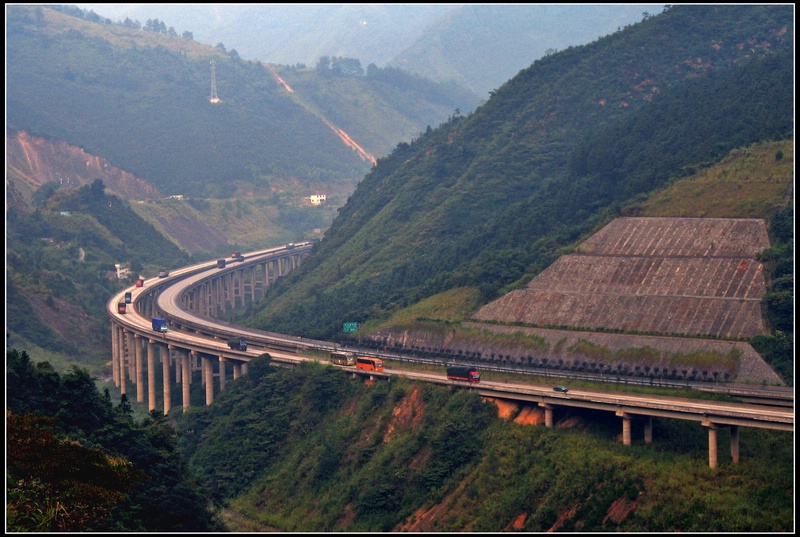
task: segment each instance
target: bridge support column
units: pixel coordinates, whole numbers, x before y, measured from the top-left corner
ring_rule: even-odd
[[[616,415],[622,418],[623,431],[622,436],[623,441],[623,445],[628,446],[632,445],[631,428],[631,419],[630,415],[621,410],[617,411]]]
[[[644,432],[644,439],[646,445],[652,443],[652,416],[646,416],[644,426],[645,427]]]
[[[718,428],[716,424],[705,420],[702,425],[708,428],[709,461],[709,467],[713,469],[717,467],[718,461],[717,432]]]
[[[128,372],[127,374],[131,381],[134,385],[136,381],[135,344],[135,334],[129,331],[126,336],[128,351]]]
[[[153,340],[147,340],[147,355],[148,399],[148,408],[150,412],[156,408],[156,364],[155,355],[156,345]]]
[[[168,346],[161,345],[159,346],[163,378],[162,382],[163,386],[163,411],[165,416],[168,415],[171,408],[171,389],[170,366],[170,347]]]
[[[202,369],[206,394],[206,404],[207,406],[213,403],[213,390],[214,386],[213,377],[213,364],[210,357],[202,356]]]
[[[189,351],[181,351],[182,365],[182,392],[183,408],[184,412],[190,408],[190,387],[191,369]]]
[[[739,460],[739,425],[732,425],[730,428],[730,441],[732,461],[734,464],[738,464]]]
[[[137,396],[137,403],[142,403],[144,400],[144,382],[143,359],[143,338],[137,334],[134,335],[135,355],[135,368],[136,374]]]
[[[247,363],[243,363],[241,366],[241,374],[246,376],[248,369]]]
[[[234,362],[233,365],[233,378],[234,380],[238,380],[240,378],[241,374],[241,366],[238,362]]]
[[[544,408],[545,418],[545,427],[553,427],[553,409],[552,405],[546,403],[538,402],[539,407]]]
[[[220,385],[219,391],[221,392],[225,389],[226,365],[226,359],[221,356],[218,358],[219,376],[219,387]]]
[[[119,386],[118,352],[119,351],[118,338],[118,329],[116,324],[112,323],[111,327],[112,343],[112,376],[115,386]]]
[[[126,345],[127,335],[123,330],[120,334],[119,340],[120,344],[120,362],[119,366],[120,372],[120,391],[122,395],[126,395],[127,374],[126,367]]]

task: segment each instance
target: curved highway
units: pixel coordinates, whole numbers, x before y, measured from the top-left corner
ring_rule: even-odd
[[[217,360],[220,373],[215,374],[224,386],[225,362],[245,369],[251,359],[266,353],[278,364],[295,364],[304,360],[326,361],[329,352],[340,347],[332,343],[289,336],[236,326],[194,312],[185,304],[190,291],[224,274],[246,269],[282,256],[302,256],[310,253],[313,243],[300,243],[249,253],[243,263],[227,263],[226,268],[218,268],[216,261],[201,263],[173,271],[168,277],[145,280],[142,286],[123,290],[109,301],[108,309],[113,325],[121,331],[114,341],[129,341],[131,337],[144,339],[150,345],[161,345],[202,358],[204,375],[213,390],[214,367],[209,361]],[[719,427],[755,427],[794,431],[793,390],[783,390],[785,406],[725,402],[588,389],[571,389],[566,393],[556,392],[549,386],[521,382],[495,382],[483,380],[480,384],[457,383],[465,388],[475,390],[485,397],[505,399],[540,407],[549,421],[555,408],[566,407],[589,408],[610,411],[623,419],[623,432],[629,429],[631,419],[662,417],[696,421],[709,428],[709,435]],[[447,385],[455,384],[442,374],[387,367],[383,372],[357,370],[352,367],[331,365],[343,368],[355,375],[383,378],[399,375],[421,381]],[[144,364],[134,343],[135,354],[127,350],[129,367],[136,371],[137,381],[143,379]],[[156,333],[151,326],[151,316],[160,316],[168,320],[169,330],[163,334]],[[246,338],[248,345],[247,351],[231,350],[226,341],[233,336]],[[117,311],[117,303],[125,300],[126,293],[131,293],[131,303],[123,315]],[[385,359],[405,358],[385,353],[365,353]],[[117,350],[115,342],[115,354],[126,355],[122,343]],[[133,354],[137,356],[137,368],[130,366]],[[117,369],[125,371],[124,355]],[[207,405],[213,400],[213,394],[207,391]],[[155,364],[148,349],[149,367]],[[125,374],[121,373],[114,378],[124,379]]]

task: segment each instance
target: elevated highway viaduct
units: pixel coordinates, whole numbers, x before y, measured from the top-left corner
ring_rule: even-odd
[[[136,391],[136,402],[144,404],[146,391],[149,411],[155,410],[158,400],[162,401],[164,415],[170,413],[173,386],[180,387],[183,410],[190,408],[190,390],[194,374],[199,371],[207,405],[213,403],[215,391],[224,390],[226,383],[247,373],[247,363],[267,352],[275,365],[293,365],[305,360],[325,361],[328,353],[337,348],[336,344],[235,326],[213,318],[259,300],[275,281],[300,265],[313,247],[313,243],[299,243],[246,254],[242,262],[227,261],[223,268],[215,261],[174,270],[168,277],[148,279],[113,296],[107,306],[112,328],[112,373],[115,384],[124,395],[131,386]],[[512,401],[537,408],[544,413],[544,426],[553,426],[555,413],[561,408],[574,407],[612,412],[621,419],[623,444],[632,445],[631,424],[634,419],[644,422],[644,443],[652,442],[652,417],[695,421],[708,430],[709,466],[717,467],[717,433],[720,428],[730,428],[730,452],[733,462],[739,461],[739,426],[794,431],[793,390],[784,390],[782,400],[773,393],[767,404],[714,401],[574,388],[567,393],[554,392],[551,386],[519,382],[493,382],[484,380],[479,384],[460,384],[463,388],[477,391],[483,397]],[[443,385],[454,385],[442,374],[387,367],[383,372],[357,370],[345,367],[350,375],[386,379],[396,375]],[[245,337],[248,350],[232,350],[226,342],[233,337]],[[152,317],[166,318],[169,328],[165,333],[153,331]],[[128,300],[124,313],[120,313],[119,303]]]

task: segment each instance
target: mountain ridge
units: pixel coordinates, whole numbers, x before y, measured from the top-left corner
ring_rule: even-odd
[[[458,116],[378,161],[334,220],[317,250],[283,288],[276,288],[248,323],[281,331],[299,330],[309,337],[326,338],[336,335],[343,319],[362,323],[385,317],[428,296],[462,285],[479,287],[486,302],[508,286],[519,285],[549,265],[561,249],[666,184],[723,157],[727,152],[763,139],[791,137],[793,79],[786,27],[791,9],[720,6],[674,7],[617,34],[541,59],[502,86],[488,102],[467,116]],[[315,311],[313,320],[304,318],[300,311]],[[747,119],[748,113],[758,113],[762,119]],[[714,40],[724,40],[725,46],[715,47]]]

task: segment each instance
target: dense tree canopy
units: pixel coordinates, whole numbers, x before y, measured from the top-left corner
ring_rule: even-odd
[[[76,368],[62,375],[56,372],[46,363],[33,364],[25,351],[9,349],[7,353],[7,433],[8,529],[15,531],[148,531],[159,532],[184,531],[212,531],[221,527],[215,520],[203,490],[187,469],[186,464],[176,447],[176,432],[163,417],[155,413],[141,423],[136,423],[131,416],[131,406],[125,397],[115,408],[107,391],[101,396],[94,381],[85,370]]]

